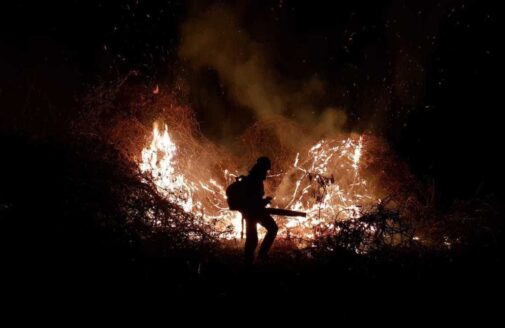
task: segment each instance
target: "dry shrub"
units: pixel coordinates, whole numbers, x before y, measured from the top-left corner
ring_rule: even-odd
[[[389,199],[373,207],[368,210],[359,218],[342,221],[336,221],[332,227],[320,232],[320,236],[313,245],[314,250],[319,253],[346,251],[358,254],[363,254],[380,251],[386,248],[397,247],[404,248],[413,246],[415,243],[413,226],[404,218],[398,212],[387,207]]]
[[[161,87],[159,93],[153,93],[154,86],[144,82],[142,77],[134,72],[123,79],[95,87],[84,101],[85,107],[80,120],[75,123],[75,130],[79,135],[96,139],[109,144],[124,156],[122,160],[133,165],[143,149],[149,142],[154,121],[166,124],[175,143],[180,146],[177,164],[184,169],[184,173],[189,179],[196,181],[216,177],[221,185],[228,184],[222,172],[226,169],[243,174],[259,155],[266,155],[272,158],[274,167],[267,191],[272,193],[283,178],[276,173],[285,173],[291,165],[296,153],[307,149],[314,143],[307,128],[281,116],[257,122],[247,129],[234,145],[234,153],[209,141],[201,134],[192,109],[184,104],[184,100],[177,88]],[[411,231],[415,231],[421,242],[432,247],[456,243],[466,235],[471,235],[473,231],[461,222],[481,222],[467,217],[477,217],[474,210],[456,206],[450,214],[439,213],[435,206],[435,190],[432,184],[422,182],[413,175],[405,163],[398,158],[383,139],[366,134],[363,139],[365,150],[360,165],[360,173],[365,177],[372,192],[384,200],[382,204],[364,213],[361,218],[336,224],[331,234],[334,244],[348,244],[347,248],[359,249],[359,253],[365,249],[380,248],[392,235],[403,236],[403,232],[393,231],[400,225],[408,225],[409,236],[406,240],[412,240]],[[201,228],[211,236],[215,235],[210,226],[203,228],[206,224],[186,213],[174,211],[169,203],[157,208],[164,200],[154,194],[140,197],[142,201],[136,199],[133,192],[131,202],[142,208],[137,215],[150,222],[160,221],[157,228],[162,236],[164,229],[170,230],[175,226],[171,220],[175,217],[185,218],[193,224],[191,229],[184,224],[180,227],[184,234],[192,234]],[[135,181],[154,192],[155,188],[146,177],[137,177]],[[371,241],[365,235],[370,225],[377,229]],[[477,210],[479,217],[491,214],[483,214]]]

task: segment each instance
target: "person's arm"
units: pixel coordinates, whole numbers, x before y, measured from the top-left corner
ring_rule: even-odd
[[[266,206],[271,203],[272,199],[272,197],[268,196],[269,197],[264,197],[265,194],[264,187],[263,183],[261,183],[261,197],[263,204],[263,206]]]

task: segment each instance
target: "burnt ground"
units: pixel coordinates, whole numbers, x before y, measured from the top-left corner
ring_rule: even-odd
[[[1,209],[2,293],[10,307],[21,309],[53,309],[79,311],[85,310],[89,315],[113,308],[153,311],[160,315],[178,314],[176,309],[215,308],[225,313],[248,305],[259,314],[275,314],[282,317],[312,316],[336,320],[371,321],[420,320],[430,322],[441,316],[448,323],[477,320],[481,323],[500,319],[503,290],[503,258],[500,232],[495,233],[495,242],[475,243],[469,247],[451,250],[415,249],[383,249],[363,256],[346,251],[320,252],[316,249],[301,251],[278,242],[268,263],[259,263],[251,270],[246,270],[242,264],[240,245],[222,245],[213,243],[173,247],[172,237],[151,235],[147,238],[127,224],[117,206],[121,204],[122,182],[130,183],[128,173],[118,174],[122,168],[109,153],[107,161],[97,160],[95,156],[112,150],[89,142],[62,144],[29,140],[4,136],[2,147],[6,160],[2,161]]]

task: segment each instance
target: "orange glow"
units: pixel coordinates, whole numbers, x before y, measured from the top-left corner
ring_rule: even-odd
[[[366,180],[360,175],[360,162],[364,149],[362,136],[344,138],[344,139],[327,139],[319,141],[304,154],[298,153],[294,159],[289,170],[281,173],[282,180],[274,193],[274,200],[272,206],[307,212],[307,218],[293,217],[277,220],[281,229],[279,235],[286,235],[303,240],[310,240],[326,228],[332,227],[335,220],[342,220],[359,217],[362,212],[362,206],[377,203],[378,199],[370,192]],[[177,204],[185,211],[201,217],[205,220],[218,222],[220,227],[233,226],[233,233],[226,235],[227,239],[239,237],[241,229],[241,214],[228,210],[225,195],[226,184],[231,182],[239,173],[226,170],[219,176],[207,176],[203,172],[200,177],[182,164],[179,153],[184,144],[176,145],[169,133],[169,128],[165,124],[161,129],[154,123],[150,144],[142,150],[139,165],[141,172],[148,174],[157,187],[159,193],[172,202]]]

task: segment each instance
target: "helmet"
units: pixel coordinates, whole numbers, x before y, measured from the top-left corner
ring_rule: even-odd
[[[265,156],[264,156],[257,158],[256,166],[257,166],[266,170],[270,170],[271,168],[271,162],[269,158]]]

